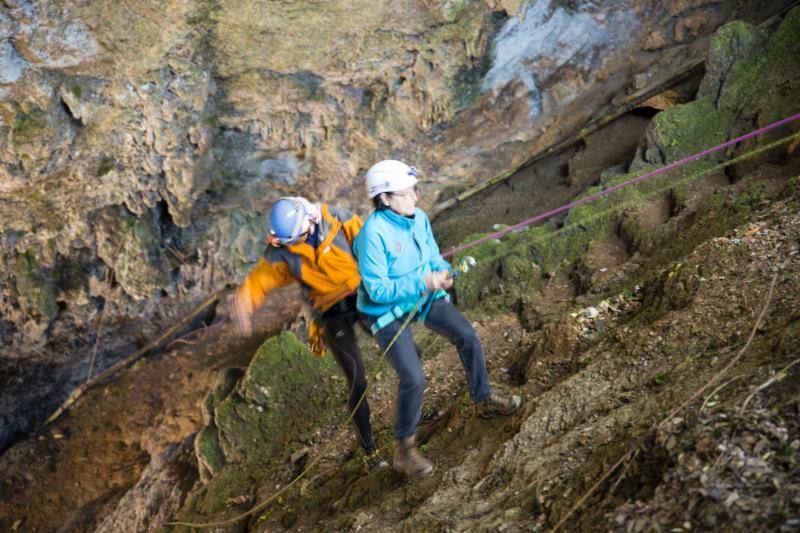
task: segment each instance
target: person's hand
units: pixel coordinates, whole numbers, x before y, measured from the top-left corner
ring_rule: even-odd
[[[433,292],[440,289],[449,289],[453,284],[453,279],[451,276],[449,271],[445,270],[441,270],[437,271],[434,271],[428,274],[425,278],[426,291]]]
[[[442,289],[446,290],[452,287],[454,283],[454,279],[450,271],[440,271],[446,273]]]
[[[231,317],[237,331],[244,336],[249,336],[252,332],[252,321],[251,319],[252,313],[250,305],[241,298],[237,293],[231,301],[230,310]]]

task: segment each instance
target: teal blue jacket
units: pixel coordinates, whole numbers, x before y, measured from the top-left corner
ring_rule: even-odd
[[[431,271],[450,270],[450,264],[442,257],[433,235],[427,215],[417,208],[413,217],[405,217],[387,209],[373,211],[367,219],[353,243],[353,249],[356,256],[361,280],[358,290],[357,307],[360,312],[377,318],[399,306],[406,312],[410,311],[426,291],[424,279]],[[445,291],[438,291],[430,297],[434,299],[445,296]]]

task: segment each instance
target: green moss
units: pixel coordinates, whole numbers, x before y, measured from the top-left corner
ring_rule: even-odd
[[[646,161],[658,164],[674,162],[719,144],[727,140],[727,131],[729,130],[730,114],[723,110],[719,110],[708,100],[697,100],[689,103],[674,106],[656,115],[648,129],[648,148],[646,154]],[[702,163],[709,164],[723,160],[725,157],[722,151],[703,159]]]
[[[666,375],[662,372],[657,372],[652,376],[651,381],[653,385],[659,386],[663,385],[666,381]]]
[[[214,391],[212,403],[221,397],[226,396],[213,410],[221,456],[217,455],[211,429],[195,447],[209,463],[226,463],[187,506],[187,517],[220,517],[228,511],[230,499],[250,496],[256,488],[265,485],[274,486],[274,480],[283,467],[292,450],[298,448],[298,442],[309,442],[313,431],[342,416],[338,386],[334,387],[331,382],[334,370],[331,358],[313,358],[305,346],[292,333],[284,332],[267,340],[258,350],[245,374],[230,394],[223,394],[224,385]],[[220,381],[229,384],[233,376],[226,371]]]
[[[763,183],[755,182],[747,186],[736,199],[735,206],[739,209],[746,212],[751,210],[759,205],[764,199],[764,187]]]
[[[204,521],[211,517],[223,517],[233,506],[233,502],[240,501],[243,496],[246,500],[252,497],[254,490],[258,485],[259,473],[256,469],[250,469],[236,465],[228,465],[210,482],[197,493],[191,496],[180,520],[199,521]]]
[[[217,407],[233,390],[237,382],[241,379],[244,374],[242,370],[238,368],[226,368],[219,371],[216,386],[205,398],[201,407],[205,424],[212,424],[214,420],[214,412]]]
[[[215,476],[222,470],[226,463],[225,457],[219,443],[216,426],[207,426],[197,434],[195,444],[195,449],[201,469],[206,469],[209,476]]]
[[[745,22],[739,21],[733,21],[722,26],[713,36],[710,43],[708,58],[706,62],[706,73],[699,89],[698,98],[707,100],[717,104],[723,84],[728,83],[730,73],[734,64],[753,55],[762,48],[766,41],[766,36],[757,28]]]
[[[13,143],[18,145],[30,143],[46,135],[50,132],[47,122],[45,113],[40,110],[36,109],[26,113],[21,113],[16,116],[11,128],[11,139]]]
[[[328,384],[334,372],[330,358],[316,358],[311,356],[306,347],[292,333],[284,332],[264,343],[255,356],[235,393],[231,395],[216,409],[215,416],[223,447],[229,457],[235,460],[243,460],[247,457],[267,453],[274,453],[283,448],[288,441],[304,437],[312,428],[325,421],[330,415],[330,410],[325,408],[325,404],[330,401],[332,392]]]
[[[19,297],[25,308],[35,316],[49,320],[55,317],[58,312],[55,293],[55,287],[38,262],[32,250],[28,250],[17,257],[15,274],[16,282],[16,287]]]
[[[800,63],[800,57],[798,57],[798,42],[800,42],[800,7],[794,7],[786,16],[776,31],[771,37],[768,46],[768,57],[771,61],[796,66]]]
[[[794,8],[786,17],[779,27],[770,38],[765,50],[755,50],[749,55],[735,61],[726,72],[719,96],[719,108],[736,115],[741,123],[738,129],[743,131],[752,129],[754,122],[760,126],[800,111],[800,100],[796,96],[800,90],[800,9]],[[719,43],[719,47],[732,47],[739,46],[740,32],[720,31],[715,38]]]

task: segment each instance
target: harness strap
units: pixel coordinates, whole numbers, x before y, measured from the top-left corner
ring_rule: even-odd
[[[375,335],[378,331],[392,322],[397,319],[403,316],[405,313],[404,309],[400,305],[395,305],[391,310],[378,318],[373,324],[370,329],[372,334]]]
[[[404,308],[399,305],[395,305],[392,309],[377,319],[370,328],[371,333],[374,335],[380,330],[394,321],[401,318],[406,312]],[[417,320],[423,323],[433,302],[441,298],[446,298],[449,302],[449,294],[443,290],[439,290],[427,299],[427,301],[418,315]],[[415,311],[420,309],[419,301],[415,307]]]

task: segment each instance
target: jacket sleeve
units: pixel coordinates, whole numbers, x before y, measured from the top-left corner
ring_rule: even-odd
[[[349,244],[352,246],[356,236],[357,236],[361,229],[363,225],[363,221],[360,216],[356,214],[352,214],[352,216],[347,220],[343,222],[342,229]]]
[[[399,303],[419,296],[426,290],[422,275],[412,274],[396,279],[389,278],[386,250],[379,234],[372,232],[367,227],[359,236],[356,252],[358,267],[365,288],[371,300],[380,304],[386,304]]]
[[[429,262],[430,268],[432,271],[443,270],[451,271],[452,269],[450,263],[443,258],[441,254],[437,243],[435,239],[427,216],[423,213],[425,224],[427,246],[431,253],[431,258]]]
[[[289,284],[296,279],[291,273],[288,265],[284,261],[272,263],[268,262],[262,257],[237,290],[236,297],[237,301],[241,302],[251,313],[260,307],[268,293],[272,290]]]

